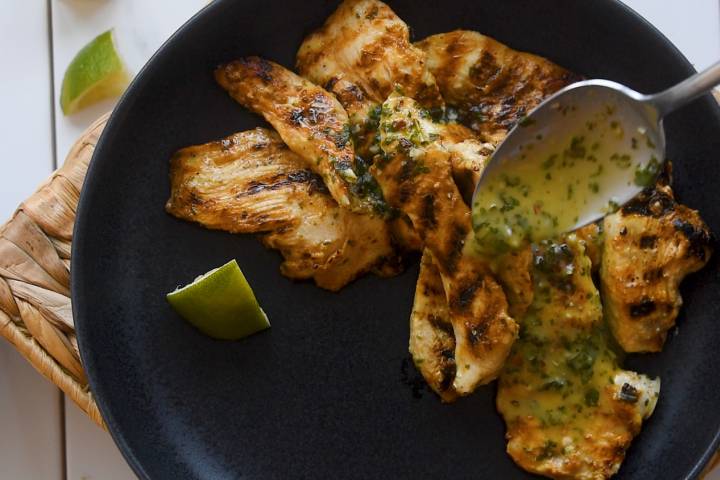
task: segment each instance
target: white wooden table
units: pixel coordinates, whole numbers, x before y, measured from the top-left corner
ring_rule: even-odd
[[[111,27],[115,27],[122,54],[135,73],[170,34],[207,2],[200,0],[0,0],[0,142],[4,153],[0,158],[0,223],[10,215],[19,202],[33,192],[37,185],[62,162],[71,144],[93,119],[111,108],[114,103],[108,102],[71,117],[63,117],[56,104],[65,68],[76,52],[93,37]],[[66,401],[55,387],[41,377],[4,341],[0,340],[0,479],[130,479],[134,476],[108,435],[89,421],[70,401]],[[624,0],[645,16],[670,38],[698,68],[704,68],[720,57],[720,0],[686,0],[682,1]],[[720,472],[711,479],[720,480]]]

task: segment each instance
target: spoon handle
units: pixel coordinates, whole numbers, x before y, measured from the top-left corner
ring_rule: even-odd
[[[680,83],[662,92],[648,97],[647,102],[656,107],[661,117],[686,104],[697,97],[707,92],[720,83],[720,62],[718,62],[705,70],[692,76]]]

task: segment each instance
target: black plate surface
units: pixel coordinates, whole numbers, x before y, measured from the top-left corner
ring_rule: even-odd
[[[488,386],[448,407],[424,390],[407,358],[408,320],[418,267],[392,279],[365,277],[336,294],[284,279],[279,272],[280,257],[251,238],[210,231],[169,217],[162,209],[169,193],[168,158],[178,147],[205,142],[261,124],[259,118],[241,109],[212,79],[212,70],[218,63],[254,53],[290,66],[303,36],[321,23],[334,8],[335,1],[226,0],[212,4],[180,30],[139,74],[115,111],[96,150],[80,203],[73,254],[73,302],[82,356],[99,406],[117,443],[136,472],[143,478],[413,478],[527,478],[504,453],[504,425],[494,409],[495,387]],[[416,39],[457,28],[476,29],[518,49],[539,53],[585,76],[614,79],[644,92],[655,92],[693,73],[691,66],[667,40],[635,14],[613,1],[589,0],[448,0],[441,2],[398,0],[390,4],[411,27]],[[628,366],[663,378],[658,409],[630,450],[618,479],[677,479],[696,476],[718,441],[720,393],[720,279],[715,261],[684,283],[685,304],[677,335],[672,335],[662,354],[630,357]],[[218,342],[204,336],[176,316],[165,301],[164,293],[231,258],[237,259],[273,323],[273,329],[239,342]],[[716,195],[720,169],[720,115],[711,98],[706,96],[667,119],[669,157],[675,161],[675,189],[682,202],[699,209],[713,230],[720,233],[720,207]]]

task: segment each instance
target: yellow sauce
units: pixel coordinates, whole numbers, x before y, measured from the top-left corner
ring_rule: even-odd
[[[639,431],[644,412],[652,412],[657,398],[657,387],[639,388],[654,383],[648,379],[644,385],[634,373],[620,369],[620,358],[603,317],[599,294],[591,275],[591,264],[582,244],[574,235],[569,235],[563,241],[534,244],[534,265],[533,269],[534,299],[526,314],[516,320],[520,325],[520,336],[514,345],[500,378],[496,404],[507,425],[508,451],[515,461],[528,470],[553,477],[573,478],[582,469],[594,470],[599,479],[608,476],[617,470],[634,435]]]
[[[520,319],[521,333],[502,374],[498,405],[508,423],[519,417],[533,417],[546,427],[564,426],[557,432],[563,436],[569,434],[584,435],[584,422],[598,413],[601,393],[606,385],[611,384],[618,365],[617,353],[610,347],[610,337],[603,321],[599,294],[593,283],[590,272],[591,265],[582,248],[574,239],[572,242],[547,244],[535,248],[535,265],[533,269],[534,299],[526,314]]]
[[[582,241],[568,232],[604,213],[613,212],[639,188],[652,185],[662,166],[653,141],[640,126],[642,118],[622,113],[622,122],[615,108],[597,103],[587,114],[558,106],[559,123],[548,126],[525,125],[534,140],[513,147],[486,171],[473,201],[473,224],[476,241],[465,245],[497,267],[505,253],[532,244],[533,254],[533,300],[526,313],[517,319],[521,330],[500,377],[497,406],[507,425],[508,452],[518,464],[531,471],[554,477],[573,478],[586,468],[601,479],[615,473],[644,416],[653,410],[659,383],[620,368],[619,352],[604,321],[600,296],[591,276],[592,266]]]
[[[593,219],[592,213],[606,213],[615,211],[621,202],[630,198],[618,198],[615,193],[651,185],[661,168],[661,160],[654,156],[655,146],[641,127],[628,131],[624,130],[641,123],[632,118],[620,118],[613,107],[604,105],[586,113],[572,111],[558,116],[551,130],[546,126],[536,126],[529,122],[519,127],[532,133],[532,141],[518,145],[500,158],[496,158],[482,180],[480,189],[473,200],[473,226],[481,249],[487,252],[495,252],[518,248],[528,240],[534,242],[555,237]]]

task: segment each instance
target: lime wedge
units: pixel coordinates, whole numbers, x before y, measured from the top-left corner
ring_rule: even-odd
[[[167,299],[171,306],[185,319],[204,333],[215,338],[227,340],[236,340],[270,327],[267,316],[259,306],[252,290],[235,260],[233,260],[224,265],[198,277],[193,283],[167,294]]]
[[[117,97],[123,92],[129,83],[130,77],[117,51],[112,30],[108,30],[97,37],[78,52],[67,68],[64,76],[61,90],[60,103],[63,113],[67,116],[103,99]]]

